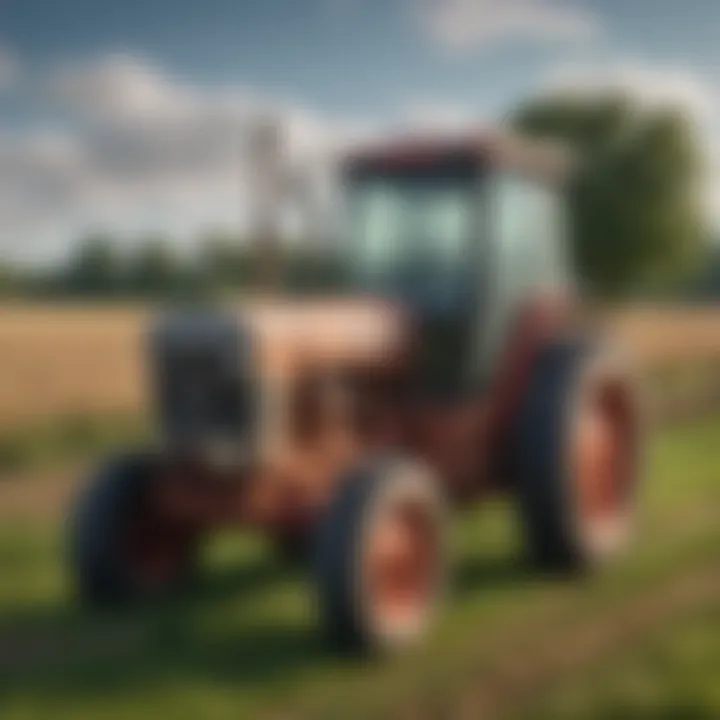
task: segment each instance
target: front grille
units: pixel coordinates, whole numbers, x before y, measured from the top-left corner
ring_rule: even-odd
[[[249,342],[235,320],[214,314],[175,317],[160,324],[154,338],[156,402],[165,437],[172,446],[188,450],[219,441],[245,442],[250,434],[253,412],[253,374],[250,362]]]

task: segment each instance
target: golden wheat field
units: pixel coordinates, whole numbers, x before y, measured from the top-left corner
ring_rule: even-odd
[[[151,315],[150,310],[138,307],[44,306],[9,305],[0,308],[0,434],[15,428],[44,423],[63,416],[134,412],[142,407],[145,397],[142,356],[143,332]],[[633,308],[612,313],[610,323],[616,334],[643,363],[682,361],[697,358],[720,359],[720,307],[709,309],[674,309]]]
[[[720,358],[720,305],[713,307],[700,307],[676,309],[647,307],[629,308],[610,313],[609,324],[610,328],[621,344],[625,344],[643,365],[652,365],[668,363],[679,363],[705,359],[712,361]]]
[[[7,306],[0,309],[0,433],[14,427],[32,425],[62,416],[135,411],[142,405],[144,393],[141,357],[142,338],[148,312],[141,309]]]

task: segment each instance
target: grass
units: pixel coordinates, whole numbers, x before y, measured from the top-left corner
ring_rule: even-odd
[[[569,675],[549,693],[536,699],[533,716],[556,720],[579,718],[640,717],[710,718],[720,716],[720,689],[717,680],[720,675],[720,643],[717,638],[720,627],[720,609],[716,601],[705,603],[688,611],[650,637],[640,646],[615,653],[595,666],[592,673],[584,672]]]
[[[122,413],[120,414],[90,415],[75,414],[34,426],[0,434],[0,475],[34,470],[53,464],[83,461],[119,446],[138,443],[147,436],[149,431],[147,419],[137,413]]]
[[[664,433],[653,445],[639,543],[626,559],[597,577],[582,582],[543,578],[519,563],[519,539],[511,506],[500,501],[468,513],[455,524],[455,587],[448,611],[428,644],[410,657],[375,663],[342,660],[331,655],[314,634],[313,608],[305,571],[280,565],[260,539],[238,536],[215,537],[207,549],[207,571],[195,592],[184,600],[123,615],[86,615],[75,606],[62,561],[62,523],[38,519],[0,525],[0,715],[4,720],[169,717],[175,718],[434,717],[613,717],[620,709],[629,717],[717,717],[720,713],[720,697],[717,690],[720,587],[717,573],[720,550],[720,471],[717,464],[720,422],[714,419]]]

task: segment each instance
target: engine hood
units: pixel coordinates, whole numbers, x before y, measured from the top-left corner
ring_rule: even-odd
[[[247,302],[240,311],[241,321],[250,332],[255,344],[254,352],[264,372],[276,376],[291,375],[306,367],[361,366],[399,361],[409,336],[409,324],[402,310],[386,302],[375,300],[297,300],[280,299]]]

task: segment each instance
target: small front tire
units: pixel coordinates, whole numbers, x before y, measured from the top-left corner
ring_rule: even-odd
[[[172,522],[158,511],[152,492],[159,467],[150,455],[125,455],[105,463],[82,491],[71,520],[70,533],[70,559],[81,601],[93,606],[114,605],[156,597],[176,591],[188,582],[195,570],[197,536],[191,529]]]

